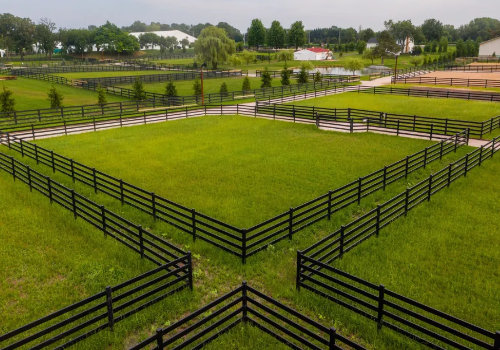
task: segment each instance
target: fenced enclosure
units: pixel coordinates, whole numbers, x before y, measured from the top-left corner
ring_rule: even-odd
[[[297,289],[302,287],[355,312],[377,322],[379,327],[385,326],[432,348],[441,348],[445,346],[461,349],[467,349],[471,346],[477,346],[484,349],[500,349],[500,333],[486,330],[406,297],[334,268],[331,264],[370,237],[379,235],[380,230],[401,216],[406,216],[409,211],[418,205],[430,200],[432,196],[469,172],[469,171],[494,155],[500,148],[500,137],[497,137],[484,146],[469,153],[460,159],[384,203],[335,231],[303,251],[297,252]]]
[[[165,82],[169,81],[188,80],[193,80],[201,78],[201,72],[186,72],[184,73],[156,74],[145,75],[125,76],[104,77],[94,78],[79,78],[78,80],[80,84],[98,85],[105,86],[109,86],[117,84],[129,84],[134,83],[137,79],[145,83]],[[208,71],[203,74],[203,79],[214,79],[236,77],[242,77],[242,71]]]
[[[379,190],[384,190],[387,186],[436,160],[466,144],[468,139],[467,132],[463,131],[447,139],[367,175],[284,212],[249,228],[240,228],[212,217],[129,183],[32,143],[28,143],[9,134],[1,134],[0,142],[19,153],[51,168],[54,172],[59,171],[72,179],[92,187],[94,191],[104,193],[120,201],[163,221],[192,236],[193,240],[200,239],[240,258],[245,262],[247,258],[284,239],[291,239],[294,234],[323,219],[330,218],[332,214],[354,203],[360,203],[361,199]]]
[[[49,198],[51,203],[56,203],[73,213],[75,219],[79,217],[132,250],[159,267],[113,287],[107,287],[105,290],[0,336],[0,344],[6,349],[13,349],[28,344],[34,348],[44,348],[50,346],[57,346],[63,348],[76,343],[104,329],[113,329],[113,325],[143,309],[154,304],[175,293],[193,286],[191,254],[187,253],[168,242],[96,203],[16,160],[0,152],[0,169],[12,175],[14,181],[19,180],[29,186],[30,191],[35,190]]]
[[[166,349],[201,348],[240,324],[244,323],[258,328],[272,337],[294,349],[308,348],[313,349],[345,349],[345,348],[361,350],[365,348],[338,333],[334,327],[327,327],[313,320],[299,312],[262,293],[243,282],[242,286],[228,293],[169,326],[157,329],[156,334],[133,346],[130,350],[149,349],[161,350]]]
[[[384,94],[389,94],[412,97],[441,98],[454,98],[458,99],[471,100],[495,102],[500,102],[500,93],[481,91],[464,91],[443,89],[423,88],[406,88],[386,87],[382,87],[364,88],[358,87],[357,92],[361,93]],[[356,91],[356,88],[352,87],[350,91]]]
[[[417,84],[446,85],[457,86],[471,87],[494,88],[500,88],[500,80],[486,79],[475,79],[453,78],[426,77],[419,76],[417,77],[398,77],[396,80],[392,77],[392,83]]]

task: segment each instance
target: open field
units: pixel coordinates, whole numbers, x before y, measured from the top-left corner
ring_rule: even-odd
[[[51,206],[48,199],[36,193],[30,193],[27,185],[14,181],[3,170],[0,177],[1,194],[0,199],[0,238],[2,242],[0,249],[0,262],[2,266],[0,273],[0,313],[2,320],[0,324],[0,333],[4,333],[69,304],[101,291],[108,285],[113,285],[152,269],[155,265],[147,261],[141,260],[138,255],[111,239],[104,239],[102,232],[82,221],[74,221],[71,213],[62,209],[58,205]]]
[[[229,116],[196,118],[173,122],[135,127],[36,141],[37,143],[143,187],[201,210],[215,209],[206,213],[233,221],[231,216],[243,215],[235,224],[253,223],[263,216],[262,211],[276,213],[360,176],[431,144],[425,141],[370,134],[342,134],[317,130],[313,126]],[[351,206],[332,216],[332,221],[325,220],[295,235],[292,241],[285,241],[264,251],[243,265],[236,259],[201,241],[192,242],[191,237],[180,233],[160,221],[154,222],[150,217],[101,194],[94,195],[92,190],[78,183],[74,186],[78,191],[96,199],[107,207],[165,237],[183,248],[193,251],[195,287],[194,293],[186,293],[185,304],[177,302],[175,308],[154,307],[155,317],[131,321],[136,325],[133,329],[128,322],[117,326],[114,334],[106,331],[80,344],[78,348],[103,347],[103,340],[111,348],[124,348],[153,333],[156,328],[174,321],[235,287],[244,280],[325,325],[335,325],[339,331],[372,348],[388,349],[415,347],[410,340],[384,332],[378,335],[371,321],[351,319],[351,313],[344,309],[332,311],[330,302],[313,298],[307,292],[295,292],[295,250],[305,248],[340,225],[351,220],[380,202],[391,197],[434,169],[440,168],[465,152],[465,148],[409,176],[408,182],[403,180],[363,200],[360,206]],[[246,339],[245,347],[249,349],[268,344],[266,338],[256,328],[237,328],[214,343],[215,348],[233,349],[238,339]],[[39,166],[35,167],[59,181],[71,184],[67,177],[58,173],[54,174],[47,167]],[[465,183],[482,172],[480,168],[470,173]],[[150,315],[151,308],[138,315]],[[23,185],[25,193],[29,196],[27,187]],[[258,207],[247,207],[247,202]],[[120,159],[112,159],[114,153]]]
[[[209,116],[167,123],[112,130],[36,141],[40,145],[71,157],[176,201],[238,225],[249,225],[279,213],[347,182],[351,179],[377,169],[384,164],[395,161],[432,143],[424,140],[411,140],[366,133],[358,136],[319,131],[314,126],[230,116],[216,117]],[[108,149],[104,154],[100,149]]]
[[[112,71],[106,72],[108,71],[96,72],[85,72],[63,73],[56,73],[52,75],[55,75],[65,77],[69,79],[88,78],[112,77],[119,76],[129,76],[144,75],[167,74],[183,73],[183,71],[170,71],[148,70],[134,70],[130,71]]]
[[[50,104],[48,100],[47,94],[52,85],[49,82],[19,77],[15,80],[0,81],[0,90],[4,86],[10,89],[13,93],[13,97],[15,100],[15,110],[21,110],[50,108]],[[97,93],[92,91],[56,84],[56,89],[64,96],[63,105],[66,106],[92,104],[97,104]],[[117,102],[126,100],[118,96],[107,95],[107,102]]]
[[[244,78],[242,77],[233,77],[229,78],[204,79],[204,94],[213,93],[218,93],[223,82],[227,83],[228,91],[241,91]],[[175,81],[174,84],[176,87],[179,96],[189,96],[194,94],[193,87],[194,80],[189,80],[187,81]],[[146,91],[164,94],[167,82],[161,83],[144,83],[144,87]],[[259,89],[261,86],[261,78],[255,78],[249,77],[251,89]],[[273,78],[271,82],[273,86],[281,86],[280,78]],[[132,84],[125,85],[118,85],[127,88],[132,88]],[[291,80],[292,85],[296,82],[293,78]]]
[[[487,87],[489,88],[477,87],[472,86],[470,87],[463,87],[455,85],[445,85],[441,84],[437,85],[431,84],[424,84],[406,83],[408,84],[401,83],[396,84],[386,85],[384,86],[386,87],[410,88],[428,87],[434,89],[450,89],[464,91],[471,91],[478,92],[476,91],[495,92],[500,92],[500,88]]]
[[[400,219],[385,229],[377,239],[369,240],[364,246],[354,250],[336,263],[336,267],[377,284],[382,283],[387,288],[490,330],[500,329],[500,309],[494,306],[500,304],[500,296],[498,289],[500,254],[498,247],[500,243],[498,221],[500,184],[497,180],[500,172],[500,158],[496,157],[460,181],[455,186],[431,199],[430,203],[420,206],[405,219]]]
[[[374,94],[351,92],[353,93],[345,93],[301,101],[292,102],[294,104],[308,106],[313,106],[331,108],[354,108],[404,114],[442,118],[446,118],[473,121],[484,121],[492,117],[500,114],[500,108],[498,103],[494,102],[472,101],[442,98],[431,98],[399,96],[383,94]]]

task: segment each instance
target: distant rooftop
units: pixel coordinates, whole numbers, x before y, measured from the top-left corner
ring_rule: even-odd
[[[196,41],[196,38],[190,35],[178,30],[173,30],[169,31],[162,31],[140,32],[133,32],[129,34],[132,35],[136,37],[137,39],[141,35],[147,33],[153,33],[161,37],[175,37],[179,42],[185,38],[190,42],[188,43],[192,43]]]

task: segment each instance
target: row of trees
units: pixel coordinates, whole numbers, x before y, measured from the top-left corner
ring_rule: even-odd
[[[140,46],[146,48],[150,46],[159,46],[162,54],[166,52],[167,50],[172,51],[177,47],[181,45],[183,51],[185,52],[187,47],[189,47],[189,40],[185,38],[180,41],[178,41],[176,37],[172,36],[162,37],[154,33],[150,32],[145,33],[140,35],[139,40]]]
[[[296,48],[305,44],[306,40],[306,33],[302,21],[297,21],[292,24],[290,28],[285,30],[277,20],[273,21],[270,28],[266,29],[260,19],[253,19],[249,28],[247,36],[248,45],[252,47],[259,47],[265,45],[276,49],[285,47],[286,46],[292,46]]]
[[[115,25],[109,22],[99,27],[91,26],[87,29],[60,29],[56,32],[56,24],[49,19],[43,17],[37,25],[30,18],[21,18],[8,13],[0,14],[0,47],[8,49],[9,52],[14,52],[18,54],[22,57],[27,53],[34,50],[51,56],[57,46],[57,42],[61,42],[62,50],[69,53],[72,52],[79,54],[95,49],[111,53],[131,53],[139,49],[139,43],[136,38],[123,31]]]

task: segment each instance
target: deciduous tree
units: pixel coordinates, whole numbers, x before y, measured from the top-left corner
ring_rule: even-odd
[[[198,61],[205,62],[215,69],[220,64],[225,63],[228,59],[235,51],[235,44],[234,40],[230,39],[224,29],[211,26],[202,30],[195,43],[195,52]]]

